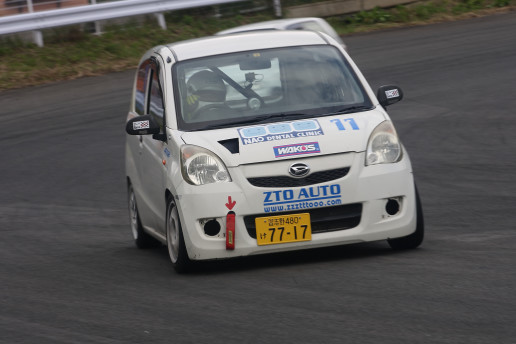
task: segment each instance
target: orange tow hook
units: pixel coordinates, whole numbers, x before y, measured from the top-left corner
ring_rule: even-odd
[[[229,211],[227,215],[226,220],[226,249],[229,250],[234,250],[235,246],[235,214],[233,211]]]

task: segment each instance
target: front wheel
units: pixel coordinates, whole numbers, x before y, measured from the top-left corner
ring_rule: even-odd
[[[187,272],[191,266],[191,262],[188,256],[185,244],[180,221],[177,206],[172,198],[169,198],[167,202],[166,234],[167,238],[167,247],[172,264],[175,270],[179,273]]]
[[[416,201],[417,221],[416,228],[415,232],[407,236],[388,240],[388,243],[392,249],[399,250],[412,249],[416,248],[422,244],[424,237],[424,223],[423,212],[421,203],[417,188],[415,189]]]

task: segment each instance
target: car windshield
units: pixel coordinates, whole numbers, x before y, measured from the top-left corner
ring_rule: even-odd
[[[372,104],[356,75],[338,49],[330,46],[303,46],[219,55],[179,62],[174,67],[174,85],[178,125],[179,129],[188,131],[227,127],[250,123],[279,121],[286,118],[293,119],[327,115],[349,111],[363,111],[371,108]]]

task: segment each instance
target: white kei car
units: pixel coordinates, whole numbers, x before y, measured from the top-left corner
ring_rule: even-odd
[[[422,208],[415,185],[410,160],[384,107],[402,99],[402,90],[395,86],[382,86],[375,95],[359,70],[341,45],[329,36],[319,32],[303,31],[256,32],[203,38],[154,47],[143,56],[138,66],[126,127],[126,169],[131,229],[137,246],[143,248],[166,243],[174,268],[179,272],[186,271],[195,260],[207,260],[382,240],[387,240],[393,249],[408,249],[420,246],[424,235]]]

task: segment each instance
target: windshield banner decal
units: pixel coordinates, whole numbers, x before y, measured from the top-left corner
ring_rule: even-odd
[[[241,140],[244,145],[279,140],[301,137],[308,137],[324,135],[323,131],[318,121],[314,119],[301,121],[277,123],[265,125],[242,128],[238,129]]]

